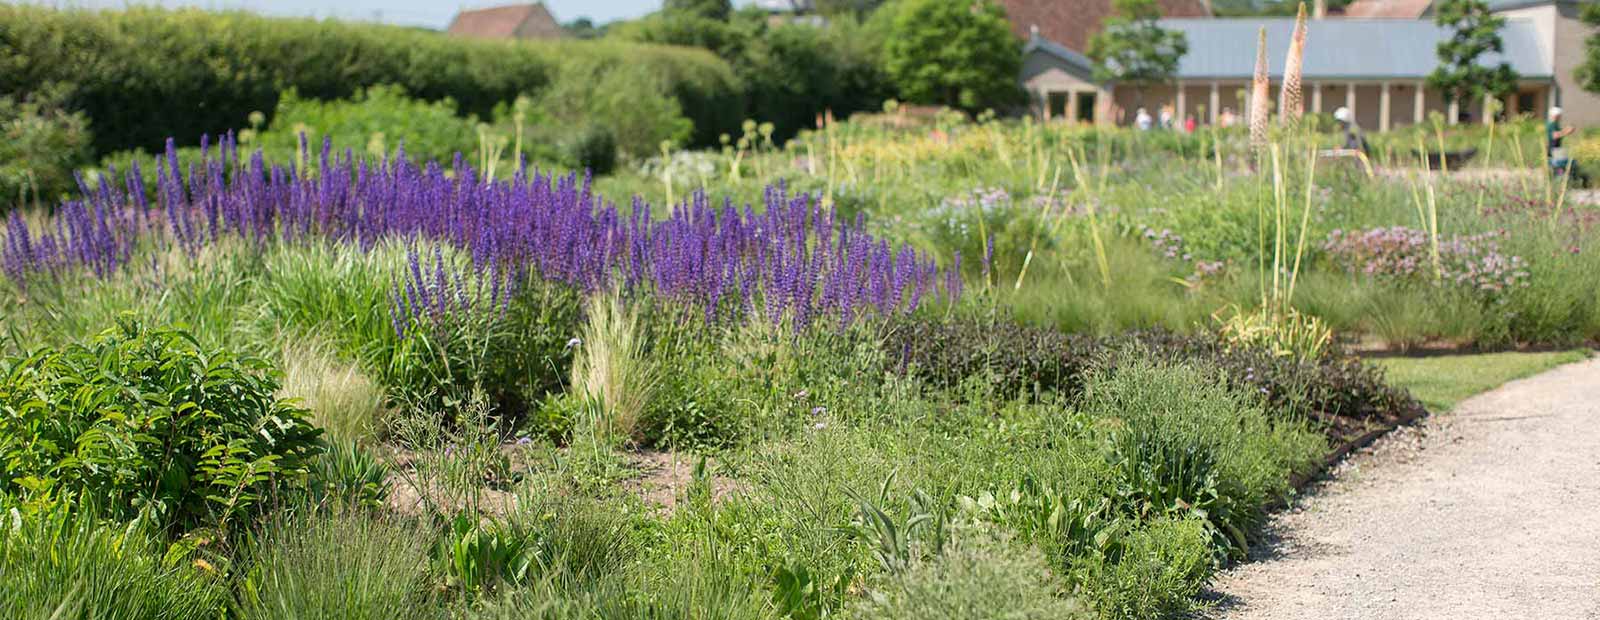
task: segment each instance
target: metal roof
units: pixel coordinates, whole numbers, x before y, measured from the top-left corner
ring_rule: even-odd
[[[1303,72],[1306,79],[1423,79],[1436,68],[1438,43],[1449,38],[1451,32],[1426,20],[1392,19],[1329,19],[1309,21]],[[1160,26],[1185,32],[1189,52],[1181,59],[1177,77],[1185,79],[1213,78],[1246,79],[1253,77],[1258,29],[1266,28],[1270,75],[1280,78],[1294,23],[1293,18],[1247,18],[1243,19],[1162,19]],[[1552,78],[1553,71],[1542,52],[1538,34],[1531,22],[1510,18],[1501,31],[1504,54],[1486,54],[1481,63],[1494,66],[1505,60],[1523,78]]]
[[[1070,66],[1080,69],[1085,72],[1092,72],[1094,64],[1092,60],[1084,55],[1059,44],[1034,34],[1024,48],[1024,56],[1037,50],[1052,55]]]

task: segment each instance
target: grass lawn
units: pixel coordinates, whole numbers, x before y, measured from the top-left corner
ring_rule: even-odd
[[[1374,361],[1386,370],[1389,381],[1393,384],[1407,389],[1432,412],[1447,411],[1466,398],[1495,388],[1510,381],[1531,376],[1560,365],[1581,360],[1591,354],[1588,350],[1529,353],[1511,352],[1414,358],[1387,358]]]

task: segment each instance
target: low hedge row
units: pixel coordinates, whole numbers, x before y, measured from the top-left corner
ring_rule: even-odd
[[[429,100],[455,99],[462,113],[488,118],[495,105],[544,89],[565,64],[580,60],[601,66],[640,65],[664,80],[695,127],[695,143],[714,144],[721,133],[736,131],[745,110],[743,90],[728,64],[705,50],[599,41],[540,42],[463,40],[419,29],[304,19],[267,18],[244,13],[134,8],[124,11],[61,10],[25,5],[0,5],[0,97],[23,98],[52,84],[69,88],[68,107],[88,114],[97,155],[137,148],[157,151],[169,136],[181,144],[197,143],[201,135],[239,128],[251,112],[272,113],[282,92],[293,87],[302,98],[345,99],[369,86],[395,83],[414,96]]]

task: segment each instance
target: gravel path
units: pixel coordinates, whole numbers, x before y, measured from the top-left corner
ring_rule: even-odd
[[[1600,359],[1592,359],[1512,383],[1462,403],[1454,412],[1432,417],[1417,427],[1398,430],[1349,459],[1294,507],[1273,517],[1266,528],[1267,540],[1252,551],[1253,560],[1219,575],[1213,584],[1217,618],[1291,620],[1485,618],[1528,619],[1600,619]]]

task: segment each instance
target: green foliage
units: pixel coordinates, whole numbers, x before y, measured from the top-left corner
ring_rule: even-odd
[[[1592,92],[1600,92],[1600,32],[1589,34],[1584,41],[1584,51],[1583,60],[1574,70],[1574,76],[1583,89]],[[1600,6],[1592,4],[1582,5],[1580,16],[1582,22],[1592,28],[1600,25]]]
[[[732,12],[732,3],[728,0],[665,0],[662,6],[663,12],[670,14],[680,14],[715,20],[727,21]]]
[[[869,592],[855,610],[855,617],[898,620],[936,619],[949,620],[974,619],[1006,619],[1011,620],[1092,618],[1090,611],[1075,600],[1059,598],[1048,566],[1037,550],[1017,548],[982,531],[961,532],[957,534],[941,553],[927,560],[917,562],[882,586]]]
[[[96,503],[109,517],[128,518],[148,510],[164,524],[182,529],[219,525],[260,512],[271,493],[304,485],[306,462],[318,449],[318,432],[306,420],[306,411],[275,399],[278,385],[258,359],[235,360],[228,352],[203,349],[189,334],[170,329],[148,329],[129,319],[90,343],[0,360],[0,406],[8,413],[0,419],[0,455],[7,467],[0,477],[0,489],[34,502]]]
[[[744,107],[724,111],[738,115],[733,125],[720,125],[719,133],[733,133],[739,120],[753,118],[773,123],[775,139],[782,141],[802,129],[815,126],[816,116],[830,110],[841,117],[855,111],[873,109],[887,96],[879,56],[884,33],[864,28],[850,16],[838,16],[826,29],[799,24],[769,24],[763,12],[740,12],[731,19],[715,19],[691,13],[667,11],[623,24],[614,36],[632,41],[706,48],[731,64],[747,98]],[[708,125],[696,119],[696,143],[705,144],[704,130]],[[686,103],[685,110],[696,109]]]
[[[1205,522],[1197,519],[1160,519],[1132,533],[1122,542],[1122,551],[1115,561],[1100,561],[1084,569],[1093,581],[1088,598],[1101,617],[1110,620],[1132,620],[1181,617],[1195,608],[1195,599],[1212,570],[1212,557],[1208,547]]]
[[[439,617],[429,573],[427,541],[431,536],[418,528],[389,518],[371,516],[358,512],[343,512],[330,515],[315,514],[277,523],[258,536],[244,555],[247,567],[239,586],[239,618],[249,620],[278,618],[400,620]]]
[[[1289,473],[1307,471],[1326,446],[1302,421],[1273,418],[1254,395],[1230,389],[1225,382],[1194,367],[1129,360],[1112,370],[1094,377],[1087,384],[1081,408],[1096,418],[1113,421],[1111,458],[1119,474],[1122,499],[1134,515],[1146,520],[1158,517],[1197,518],[1206,523],[1216,548],[1241,558],[1247,549],[1245,532],[1252,528],[1263,504],[1289,490]]]
[[[702,51],[591,41],[526,42],[466,40],[415,29],[331,21],[265,18],[242,12],[217,13],[136,8],[125,11],[56,10],[32,5],[0,6],[0,30],[7,34],[0,46],[0,97],[35,92],[48,82],[63,82],[75,86],[65,108],[85,113],[95,129],[93,146],[97,156],[128,149],[158,149],[169,135],[180,144],[197,144],[202,134],[216,135],[235,127],[253,111],[273,111],[282,92],[293,87],[302,98],[324,101],[346,99],[374,85],[392,84],[425,101],[455,100],[461,112],[487,118],[497,104],[542,91],[568,62],[601,60],[616,65],[638,65],[649,69],[685,110],[692,110],[699,144],[713,144],[717,135],[736,125],[744,99],[727,64]]]
[[[437,549],[442,572],[452,585],[468,592],[489,592],[552,579],[573,586],[596,583],[618,572],[635,552],[626,534],[626,522],[614,514],[582,500],[558,499],[537,500],[509,520],[481,523],[471,515],[463,513],[453,518]]]
[[[567,63],[556,73],[553,82],[539,95],[536,106],[551,123],[549,130],[559,133],[562,127],[583,128],[586,123],[605,128],[621,153],[638,158],[658,152],[663,141],[681,145],[688,143],[694,124],[683,116],[683,106],[671,96],[670,84],[664,76],[648,67],[622,59],[576,59]],[[604,154],[587,155],[597,162],[604,162]],[[587,154],[573,149],[570,156],[576,159]]]
[[[313,423],[333,439],[349,441],[367,440],[379,436],[386,411],[386,397],[381,387],[363,371],[359,364],[340,359],[332,346],[312,337],[288,338],[279,357],[283,380],[279,396],[295,400],[310,412]]]
[[[973,111],[1010,105],[1018,102],[1020,90],[1016,83],[1021,61],[1019,46],[1003,8],[991,0],[904,0],[893,5],[896,11],[884,52],[885,69],[902,97],[911,102],[937,104]]]
[[[51,205],[63,194],[76,188],[72,173],[88,161],[91,136],[86,118],[80,113],[70,111],[62,105],[70,95],[65,89],[46,84],[41,90],[28,94],[21,100],[8,96],[0,96],[0,212],[8,211],[10,206],[26,204],[29,195]]]
[[[1503,52],[1503,43],[1499,31],[1506,19],[1490,11],[1488,3],[1483,0],[1444,0],[1434,5],[1435,21],[1439,26],[1453,30],[1451,38],[1438,44],[1439,66],[1427,77],[1428,87],[1442,91],[1449,98],[1459,101],[1471,101],[1487,95],[1502,96],[1516,89],[1517,75],[1505,61],[1494,67],[1481,65],[1480,58],[1483,54]]]
[[[1087,55],[1095,61],[1094,76],[1096,81],[1126,83],[1141,89],[1146,86],[1167,81],[1176,72],[1179,61],[1187,51],[1187,40],[1182,32],[1163,29],[1157,24],[1161,16],[1160,8],[1154,0],[1114,0],[1115,15],[1105,21],[1103,29],[1090,38]]]
[[[19,619],[48,618],[114,620],[141,620],[152,618],[179,620],[208,620],[220,617],[228,599],[226,583],[210,564],[181,552],[165,553],[164,545],[143,520],[120,525],[102,523],[89,512],[71,515],[63,506],[25,515],[8,509],[0,526],[0,611],[0,616]]]
[[[598,124],[587,124],[581,126],[569,135],[561,145],[564,156],[574,167],[584,169],[595,175],[603,175],[611,173],[617,167],[618,151],[617,141],[612,130]]]
[[[397,148],[403,148],[409,160],[448,165],[456,153],[471,154],[478,146],[474,118],[460,116],[453,100],[449,98],[431,102],[410,98],[402,87],[379,85],[362,90],[345,100],[321,101],[303,98],[292,87],[281,94],[269,128],[241,135],[241,147],[262,149],[269,161],[285,164],[297,161],[302,132],[313,157],[320,152],[324,140],[329,140],[340,151],[347,148],[376,157],[392,155]]]
[[[390,492],[389,467],[361,445],[351,441],[334,441],[329,443],[327,449],[310,462],[308,469],[308,491],[313,501],[320,505],[372,508],[382,507]]]

